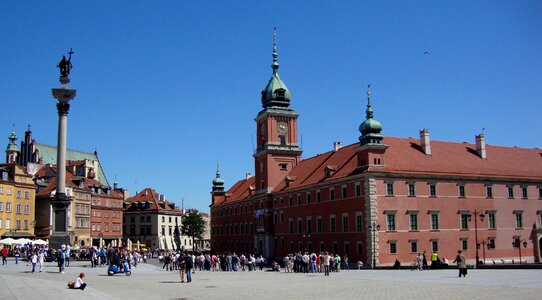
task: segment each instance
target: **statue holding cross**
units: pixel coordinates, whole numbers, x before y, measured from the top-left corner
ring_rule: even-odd
[[[69,52],[68,51],[69,57],[67,60],[64,54],[60,62],[58,63],[57,67],[60,69],[61,77],[68,77],[69,74],[71,69],[72,69],[71,57],[74,52],[73,52],[71,48]]]

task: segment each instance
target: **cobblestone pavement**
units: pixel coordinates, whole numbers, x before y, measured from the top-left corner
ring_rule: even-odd
[[[0,265],[0,299],[64,299],[68,298],[87,299],[281,299],[425,299],[541,299],[542,291],[542,270],[470,270],[466,278],[457,278],[457,270],[414,271],[404,270],[356,270],[333,273],[328,277],[318,274],[281,273],[260,271],[246,272],[220,272],[196,271],[192,283],[180,283],[179,273],[175,271],[165,271],[153,264],[139,264],[130,277],[120,274],[107,276],[106,267],[90,268],[89,262],[72,262],[70,267],[66,267],[66,274],[59,274],[55,263],[46,263],[43,273],[30,273],[32,267],[20,262],[17,266],[10,260],[8,265]],[[84,291],[68,289],[66,285],[69,280],[73,280],[80,272],[85,272],[88,285]]]

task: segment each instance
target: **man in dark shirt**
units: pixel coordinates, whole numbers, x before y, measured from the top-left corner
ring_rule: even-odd
[[[188,283],[191,282],[191,271],[193,267],[193,262],[192,257],[190,254],[186,253],[184,258],[186,274]]]

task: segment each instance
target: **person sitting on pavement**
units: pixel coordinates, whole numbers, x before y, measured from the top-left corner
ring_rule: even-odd
[[[85,275],[84,273],[80,273],[78,277],[75,279],[73,287],[75,289],[79,289],[84,290],[86,288],[87,284],[83,282],[83,277],[84,279]]]

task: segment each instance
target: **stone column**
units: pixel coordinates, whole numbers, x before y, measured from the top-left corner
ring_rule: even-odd
[[[72,200],[66,193],[66,185],[65,183],[66,173],[67,117],[70,106],[69,101],[76,97],[76,90],[72,89],[68,89],[67,85],[70,81],[67,76],[60,76],[61,87],[52,89],[53,97],[58,100],[57,106],[59,118],[58,127],[57,160],[57,169],[56,194],[51,200],[51,205],[53,209],[53,233],[50,238],[50,246],[58,249],[63,244],[69,244],[70,241],[67,229],[67,210]]]

